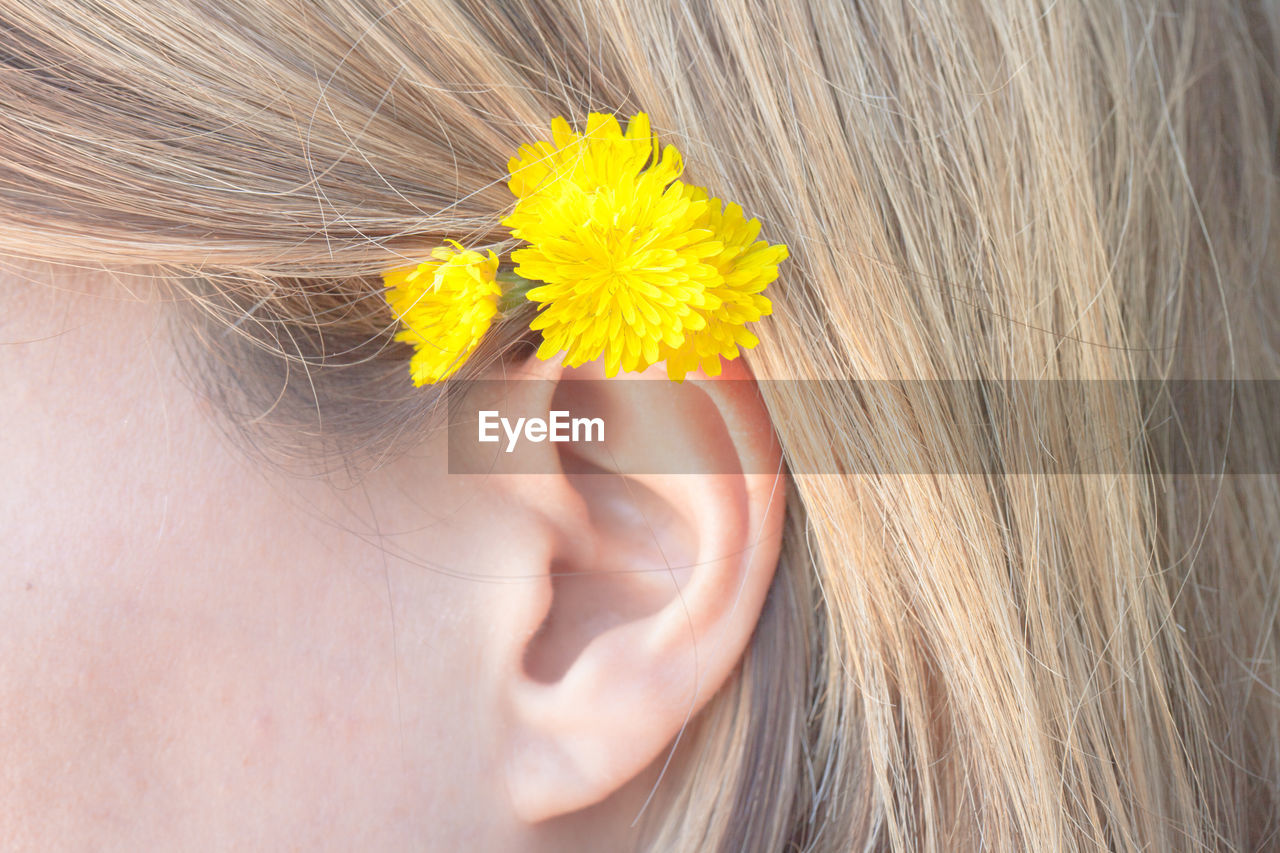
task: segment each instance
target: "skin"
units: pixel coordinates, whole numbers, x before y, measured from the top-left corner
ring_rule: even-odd
[[[419,447],[405,460],[348,489],[255,466],[227,440],[207,404],[183,382],[162,321],[165,306],[154,294],[95,278],[60,278],[23,273],[4,279],[0,322],[0,692],[0,848],[11,850],[231,849],[528,850],[619,849],[653,777],[645,774],[600,806],[533,826],[514,817],[504,789],[501,613],[521,585],[479,582],[467,572],[513,573],[545,534],[527,510],[441,474],[440,444]],[[495,505],[501,512],[504,535],[494,535]]]
[[[604,376],[599,363],[575,370],[535,359],[500,370],[551,381],[504,385],[514,410],[562,400],[599,408],[613,425],[608,445],[536,446],[551,466],[517,476],[449,476],[446,431],[438,430],[354,482],[300,475],[252,459],[226,436],[235,432],[190,385],[169,334],[171,309],[145,276],[69,274],[34,265],[0,278],[0,786],[0,848],[7,850],[328,850],[555,851],[631,849],[640,837],[639,815],[657,816],[696,747],[684,727],[731,679],[749,643],[777,564],[786,489],[768,415],[741,360],[726,367],[724,383],[700,377],[691,397],[635,395],[627,383],[565,381]],[[713,473],[654,473],[682,453],[714,461]]]

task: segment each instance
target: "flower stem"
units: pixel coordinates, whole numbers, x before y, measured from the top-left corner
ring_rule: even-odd
[[[541,286],[542,282],[527,279],[507,270],[499,270],[494,278],[502,286],[503,292],[499,304],[499,309],[504,313],[518,306],[524,302],[529,291],[536,287]]]

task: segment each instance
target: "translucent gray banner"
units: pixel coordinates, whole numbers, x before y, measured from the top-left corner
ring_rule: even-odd
[[[663,474],[727,474],[762,465],[767,454],[739,454],[734,445],[751,411],[763,412],[789,440],[785,463],[793,474],[1097,474],[1262,475],[1280,472],[1280,380],[1101,381],[1097,380],[765,380],[671,381],[619,378],[603,380],[491,380],[453,386],[448,391],[449,473],[470,475],[580,473]]]

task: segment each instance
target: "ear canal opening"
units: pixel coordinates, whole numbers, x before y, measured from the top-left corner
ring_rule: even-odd
[[[566,477],[581,494],[589,513],[589,528],[581,533],[591,538],[591,546],[578,552],[590,555],[588,566],[565,560],[553,561],[550,574],[552,594],[548,613],[527,645],[523,662],[526,676],[547,685],[559,681],[595,639],[615,628],[653,616],[677,597],[696,559],[696,530],[660,495],[641,481],[606,470],[570,450],[563,452],[561,461]]]

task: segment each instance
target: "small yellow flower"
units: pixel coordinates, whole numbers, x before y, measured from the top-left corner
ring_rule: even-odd
[[[770,312],[770,302],[759,292],[777,276],[777,264],[787,256],[786,248],[756,240],[760,223],[745,220],[737,204],[725,209],[720,201],[678,180],[684,166],[673,146],[660,147],[643,112],[631,118],[624,133],[614,116],[592,112],[581,136],[561,117],[552,121],[552,140],[522,146],[510,163],[510,187],[518,202],[503,224],[528,245],[511,253],[517,276],[543,283],[527,292],[540,311],[530,327],[543,333],[538,357],[546,359],[564,350],[566,366],[576,366],[603,356],[608,377],[621,370],[640,371],[665,358],[673,380],[700,366],[710,374],[719,373],[719,357],[735,358],[758,340],[742,326]]]
[[[721,373],[720,357],[733,361],[740,353],[740,349],[750,349],[758,343],[758,338],[744,327],[746,323],[755,322],[772,311],[770,300],[761,293],[778,276],[778,265],[790,255],[786,245],[771,245],[757,238],[761,227],[757,219],[745,220],[739,205],[730,203],[726,208],[719,199],[711,198],[701,224],[710,229],[723,245],[721,251],[709,259],[720,274],[721,281],[709,289],[719,303],[712,309],[698,309],[706,322],[702,329],[686,333],[684,343],[677,347],[662,345],[660,353],[672,381],[681,381],[687,373],[700,367],[711,377]],[[691,186],[687,191],[692,199],[706,199],[705,191]]]
[[[383,277],[388,289],[384,294],[387,302],[404,327],[396,336],[396,340],[413,344],[416,350],[409,363],[414,386],[439,382],[457,371],[476,347],[497,313],[501,291],[495,279],[499,260],[492,251],[485,257],[454,242],[453,249],[441,247],[432,251],[434,261],[386,273]]]

